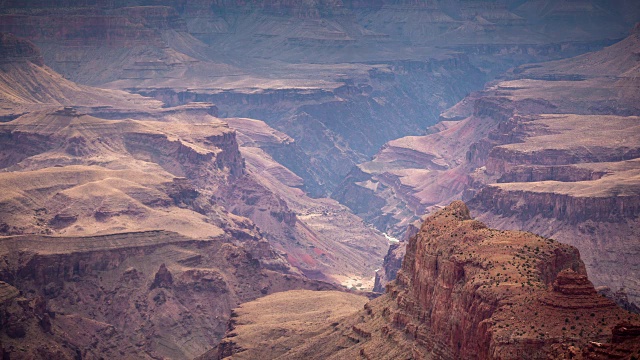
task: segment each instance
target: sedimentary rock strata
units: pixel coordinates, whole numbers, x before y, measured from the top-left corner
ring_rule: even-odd
[[[589,273],[598,285],[608,284],[617,299],[635,300],[633,265],[612,271],[615,261],[630,265],[637,251],[625,239],[636,233],[635,177],[637,103],[635,85],[637,39],[632,37],[603,52],[545,66],[516,67],[504,81],[494,83],[441,115],[442,123],[428,129],[429,141],[420,136],[441,112],[507,69],[528,62],[565,58],[609,45],[624,36],[639,16],[635,1],[598,2],[594,1],[337,1],[113,1],[97,4],[75,1],[3,1],[0,17],[0,77],[0,236],[0,265],[3,332],[0,337],[3,357],[81,357],[192,358],[216,346],[233,306],[280,290],[334,288],[316,280],[324,280],[356,289],[369,289],[388,244],[418,216],[458,197],[485,199],[499,214],[471,204],[488,220],[509,227],[523,226],[560,237],[570,228],[602,243],[603,255],[595,256],[599,246],[583,248]],[[575,276],[564,272],[557,282],[559,291],[544,298],[548,306],[559,306],[568,294],[589,302],[593,294],[580,265]],[[398,271],[404,247],[395,244],[384,269],[377,273],[378,290]],[[558,204],[551,227],[547,216],[534,225],[525,212],[545,210],[551,204]],[[372,338],[377,331],[354,323],[347,341]],[[613,345],[634,337],[635,324],[619,325]],[[442,339],[434,346],[445,354],[458,354]],[[398,314],[396,322],[417,335],[413,326]],[[604,129],[613,136],[576,136]],[[574,350],[556,347],[557,356]],[[332,193],[344,204],[322,197]],[[619,284],[632,288],[627,298]],[[366,217],[367,224],[343,205]],[[387,230],[386,237],[368,224]],[[386,143],[373,161],[365,162]],[[612,345],[611,353],[627,347]],[[630,249],[621,261],[620,249]]]
[[[242,241],[227,235],[212,239],[186,237],[177,233],[154,231],[87,237],[52,237],[28,235],[0,239],[0,277],[18,287],[20,291],[6,284],[1,288],[3,301],[3,331],[0,338],[4,351],[9,357],[46,358],[59,353],[72,358],[77,355],[87,358],[109,355],[115,358],[152,358],[156,357],[193,358],[215,346],[225,331],[231,309],[241,303],[274,292],[290,289],[334,289],[331,285],[308,280],[299,274],[262,239],[247,237]]]
[[[621,309],[610,300],[597,293],[588,278],[576,248],[529,233],[489,229],[481,222],[471,219],[468,207],[458,201],[428,217],[418,232],[408,243],[406,255],[396,281],[389,284],[384,295],[366,304],[363,309],[343,320],[327,325],[321,333],[302,330],[302,335],[312,337],[299,342],[279,358],[286,359],[304,358],[319,359],[361,358],[376,359],[418,358],[423,359],[522,359],[571,358],[572,354],[586,358],[615,358],[620,355],[631,356],[639,351],[636,327],[640,322],[640,316]],[[223,358],[242,358],[243,349],[237,348],[230,353],[221,353]],[[234,331],[240,340],[250,334],[240,325]],[[267,326],[257,334],[268,333],[274,326]],[[225,342],[232,342],[234,338],[229,335]],[[261,311],[271,311],[266,305]]]
[[[529,65],[514,69],[508,79],[488,86],[484,91],[473,94],[442,116],[460,120],[443,122],[428,135],[403,138],[387,143],[373,159],[354,168],[334,195],[357,212],[388,232],[401,233],[407,224],[427,211],[434,211],[452,199],[460,198],[468,200],[473,212],[493,226],[505,229],[526,229],[579,247],[591,279],[597,285],[626,290],[633,301],[637,301],[638,287],[636,261],[638,250],[638,186],[637,182],[638,132],[637,83],[636,73],[639,36],[636,31],[622,41],[600,51],[565,60],[538,65]]]

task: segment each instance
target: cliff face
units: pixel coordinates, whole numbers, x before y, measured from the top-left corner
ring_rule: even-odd
[[[631,259],[639,252],[636,227],[639,221],[637,188],[638,122],[637,93],[627,91],[637,87],[636,71],[637,67],[638,34],[634,33],[621,42],[600,51],[542,65],[525,65],[507,74],[508,79],[490,85],[481,92],[474,93],[442,115],[444,121],[424,136],[406,137],[389,142],[368,162],[359,165],[336,191],[339,199],[377,226],[400,236],[405,226],[425,212],[435,211],[452,199],[468,199],[472,212],[492,226],[505,229],[526,229],[575,246],[580,250],[591,279],[598,286],[608,286],[616,291],[622,288],[629,293],[631,301],[638,301],[637,262]]]
[[[154,229],[158,228],[198,237],[216,236],[224,231],[242,237],[244,228],[256,226],[289,261],[311,277],[341,283],[356,277],[361,287],[371,288],[374,269],[378,268],[385,250],[386,241],[382,235],[368,228],[345,208],[333,201],[318,201],[308,198],[299,188],[301,180],[261,150],[260,146],[277,148],[289,138],[259,121],[248,119],[229,119],[236,130],[217,119],[193,109],[197,124],[190,124],[191,109],[174,109],[135,115],[145,118],[152,116],[159,120],[105,120],[81,114],[71,107],[52,112],[32,113],[0,126],[3,139],[1,165],[6,171],[0,180],[8,190],[0,201],[0,230],[5,234],[41,233],[62,236]],[[180,123],[168,123],[168,118]],[[239,147],[238,136],[244,146]]]
[[[0,344],[0,350],[5,358],[17,357],[36,358],[75,359],[82,354],[80,347],[72,342],[73,335],[56,333],[52,329],[52,316],[46,307],[46,300],[42,297],[37,297],[30,299],[23,297],[18,289],[4,282],[0,282],[0,292],[1,296],[0,305],[1,314],[0,319],[3,329]],[[142,358],[149,358],[143,353],[131,349],[133,354]],[[38,342],[30,343],[31,338],[39,338]],[[113,351],[105,351],[105,354],[113,355]]]
[[[406,253],[406,247],[404,243],[394,243],[389,246],[389,249],[383,260],[383,267],[376,271],[375,281],[373,291],[379,293],[383,293],[385,288],[386,284],[396,279],[398,270],[401,268],[402,262]]]
[[[404,262],[395,284],[389,287],[389,294],[398,303],[398,309],[390,314],[394,325],[411,331],[415,340],[423,348],[416,351],[416,357],[424,357],[434,349],[446,358],[468,358],[475,354],[482,358],[518,358],[525,353],[534,358],[543,358],[548,349],[541,340],[538,349],[526,349],[531,336],[538,341],[540,336],[525,323],[501,324],[499,320],[509,320],[509,315],[515,315],[523,311],[527,303],[539,306],[541,295],[550,292],[554,297],[558,288],[551,289],[553,282],[563,282],[566,274],[580,274],[584,279],[586,273],[576,250],[529,234],[507,233],[491,234],[484,224],[471,220],[468,210],[462,203],[453,203],[451,206],[429,218],[422,227],[416,238],[409,242]],[[612,309],[613,303],[600,299],[592,287],[585,293],[592,297],[585,307],[585,311],[602,306]],[[545,336],[557,336],[553,325],[549,324]],[[537,299],[523,304],[515,299],[520,297]],[[442,334],[431,340],[429,334]],[[519,319],[531,319],[525,315],[520,315]],[[499,325],[506,326],[506,330],[502,332]],[[502,246],[507,249],[505,253],[499,250]],[[542,318],[543,311],[539,311],[538,319]],[[415,319],[424,319],[425,325]],[[504,303],[514,304],[514,309]],[[562,307],[571,305],[561,302]],[[505,263],[499,260],[509,258]],[[516,248],[515,255],[512,246]],[[519,335],[524,330],[526,334]]]
[[[295,155],[297,159],[304,158],[297,144],[289,136],[270,127],[263,121],[244,118],[225,118],[231,128],[236,129],[242,155],[246,165],[246,175],[218,189],[216,196],[221,204],[234,213],[251,219],[277,249],[283,252],[291,263],[311,278],[335,281],[346,286],[369,290],[373,285],[372,277],[375,269],[379,268],[387,243],[385,237],[369,227],[345,207],[330,199],[311,199],[300,189],[305,181],[279,162],[283,155]]]
[[[190,357],[216,342],[201,334],[220,334],[216,316],[224,318],[234,304],[271,292],[260,279],[301,272],[313,279],[326,279],[356,288],[367,288],[387,245],[385,238],[332,199],[311,199],[303,190],[318,196],[328,194],[352,168],[392,138],[418,133],[437,120],[437,114],[502,70],[527,61],[560,58],[606,45],[634,15],[613,18],[589,1],[568,2],[560,9],[543,2],[540,8],[518,9],[523,1],[375,1],[109,1],[98,4],[73,0],[54,3],[39,1],[4,1],[0,14],[0,28],[25,37],[40,47],[45,67],[30,43],[4,36],[0,80],[0,183],[6,191],[0,194],[0,233],[7,235],[53,235],[75,252],[53,251],[49,238],[13,238],[32,245],[35,256],[9,241],[5,278],[19,289],[46,296],[64,326],[79,334],[77,347],[88,356],[121,341],[129,345],[121,356]],[[411,217],[464,192],[469,196],[485,184],[522,176],[513,163],[524,159],[529,163],[544,151],[503,147],[549,129],[560,131],[548,117],[529,127],[534,111],[609,114],[628,118],[637,111],[633,74],[620,71],[633,56],[624,56],[624,61],[597,62],[606,79],[620,85],[618,94],[606,93],[610,83],[579,72],[566,74],[560,65],[546,77],[534,68],[520,68],[512,74],[514,81],[489,90],[491,100],[479,100],[475,109],[456,108],[448,119],[468,119],[463,126],[448,123],[437,128],[442,149],[414,138],[392,142],[376,160],[392,163],[389,167],[368,162],[352,173],[357,182],[344,196],[376,197],[359,209],[374,208],[375,225],[405,227]],[[148,263],[124,241],[115,240],[112,248],[93,249],[90,242],[133,232],[146,234],[131,241],[152,256]],[[546,16],[576,27],[576,33],[549,32],[533,18]],[[637,139],[631,137],[621,146],[600,151],[608,161],[636,156],[636,149],[624,150]],[[120,320],[110,317],[110,310],[122,315],[135,329],[118,322],[123,335],[115,341],[98,338]],[[590,85],[601,98],[576,91],[564,101],[548,97],[574,85]],[[558,163],[541,164],[555,166],[585,155],[582,143],[574,149],[558,149]],[[186,239],[178,244],[154,246],[155,229]],[[635,130],[620,118],[606,118],[619,135]],[[552,81],[555,87],[541,95],[532,90],[539,81]],[[610,11],[629,7],[626,0],[612,3]],[[25,265],[11,263],[20,253],[29,259]],[[421,169],[416,176],[402,171],[404,165]],[[170,318],[160,318],[162,304],[168,304]],[[257,117],[265,121],[242,118],[220,119],[216,116]],[[357,336],[368,336],[369,330],[354,329]],[[562,178],[582,178],[590,170]],[[596,177],[609,171],[600,168],[592,170]],[[198,251],[212,256],[199,261]],[[447,134],[458,135],[459,142],[451,141]],[[627,199],[618,207],[625,215]],[[157,97],[158,102],[132,93]],[[80,83],[104,86],[100,90]]]
[[[158,221],[171,213],[181,219],[178,223],[165,224],[164,229],[191,232],[184,226],[191,221],[202,225],[193,227],[216,234],[223,223],[234,223],[227,220],[203,226],[204,216],[196,211],[207,203],[205,196],[213,191],[212,184],[233,180],[242,175],[244,167],[233,131],[219,123],[188,129],[186,125],[181,128],[183,135],[176,131],[165,132],[166,127],[152,122],[122,121],[110,121],[79,114],[69,107],[52,112],[38,112],[25,115],[11,122],[2,124],[1,132],[4,139],[2,149],[4,171],[1,178],[8,190],[2,198],[3,228],[5,233],[28,233],[85,234],[115,231],[124,226],[130,230],[148,229],[160,225]],[[28,218],[35,210],[39,214],[34,218]],[[191,189],[193,195],[178,188]],[[28,146],[36,140],[39,146]],[[145,175],[151,168],[154,173]]]
[[[114,113],[131,112],[135,109],[139,112],[142,106],[150,110],[155,110],[162,106],[160,102],[125,93],[121,91],[99,89],[81,85],[68,80],[45,65],[40,50],[31,41],[6,33],[0,33],[0,68],[1,72],[0,79],[0,122],[6,122],[32,111],[56,108],[62,106],[71,106],[107,109]]]
[[[111,4],[88,4],[80,2],[66,7],[60,4],[33,4],[31,8],[28,3],[13,6],[0,13],[0,31],[11,33],[30,40],[38,45],[46,63],[66,78],[76,82],[94,85],[127,78],[146,79],[158,77],[169,79],[180,77],[188,68],[194,68],[198,71],[228,72],[232,67],[209,62],[198,70],[199,62],[206,58],[207,47],[188,33],[186,22],[173,6],[127,6]]]
[[[468,208],[461,202],[454,203],[428,217],[416,235],[408,242],[406,255],[396,281],[388,284],[386,294],[366,304],[363,310],[325,328],[320,334],[294,346],[282,358],[338,359],[343,358],[388,359],[396,358],[443,359],[541,359],[580,356],[587,358],[609,358],[602,349],[611,350],[610,355],[614,358],[618,348],[626,347],[623,352],[629,356],[639,351],[637,335],[633,335],[640,316],[621,309],[610,300],[598,294],[589,280],[576,248],[529,233],[488,229],[483,223],[471,219]],[[625,346],[620,345],[617,328],[627,328]],[[245,335],[238,329],[239,336]]]
[[[16,286],[24,297],[13,300],[23,307],[4,303],[2,315],[3,331],[0,335],[0,342],[8,357],[48,358],[54,354],[67,354],[68,358],[89,358],[107,355],[117,358],[135,357],[140,358],[168,357],[173,358],[192,358],[215,346],[224,333],[231,309],[239,304],[273,292],[297,288],[326,289],[333,286],[308,280],[294,273],[286,274],[292,268],[263,241],[249,235],[242,241],[225,236],[214,239],[192,239],[171,232],[156,231],[89,237],[50,237],[28,236],[4,238],[0,243],[2,263],[0,278]],[[28,355],[23,353],[27,344]]]
[[[438,114],[496,75],[513,66],[527,62],[563,58],[601,47],[625,35],[634,18],[629,1],[618,1],[603,7],[590,1],[570,2],[559,8],[537,2],[441,1],[302,1],[167,1],[104,2],[97,5],[79,1],[69,1],[56,5],[40,1],[6,2],[6,10],[0,12],[0,30],[26,37],[40,46],[46,63],[67,78],[80,83],[110,87],[155,97],[171,106],[197,101],[216,102],[224,116],[258,118],[295,139],[305,156],[300,163],[297,154],[285,153],[277,159],[305,181],[303,188],[314,196],[328,196],[355,165],[369,159],[385,142],[410,134],[418,134],[437,121]],[[575,31],[549,31],[562,26],[572,27]]]
[[[40,51],[32,43],[18,38],[15,35],[7,33],[0,33],[0,51],[2,63],[22,61],[29,61],[39,65],[43,65],[43,60]]]
[[[277,159],[305,180],[304,189],[315,196],[324,196],[331,191],[356,163],[363,161],[387,141],[408,133],[418,133],[425,127],[432,124],[439,111],[485,81],[485,77],[464,54],[438,54],[437,58],[414,60],[376,60],[375,64],[349,65],[321,65],[313,75],[302,65],[276,71],[286,78],[294,78],[285,84],[256,76],[247,77],[243,84],[255,83],[257,85],[231,88],[215,79],[206,86],[190,87],[186,89],[139,83],[128,85],[127,90],[146,96],[150,96],[173,106],[195,101],[216,103],[222,116],[244,117],[259,119],[294,139],[303,156],[302,164],[296,161],[298,154],[283,153]],[[340,78],[334,78],[336,69],[345,72]],[[433,75],[439,71],[446,75]]]
[[[104,90],[77,84],[64,79],[47,67],[34,64],[26,59],[19,59],[7,64],[7,76],[2,78],[0,99],[6,103],[10,121],[1,125],[0,167],[4,170],[0,180],[8,190],[0,200],[0,231],[7,235],[37,233],[61,236],[102,234],[113,232],[164,229],[195,237],[214,237],[223,232],[242,238],[257,227],[281,254],[310,277],[341,283],[349,281],[361,288],[372,288],[374,270],[379,267],[386,247],[386,240],[335,201],[310,199],[300,188],[304,181],[276,160],[285,158],[301,167],[305,156],[293,139],[258,120],[244,118],[218,119],[218,107],[209,103],[196,103],[162,109],[156,101],[115,90]]]
[[[127,113],[147,120],[105,120],[81,113],[73,107],[29,113],[2,125],[2,188],[7,189],[0,200],[4,235],[24,235],[3,238],[0,245],[0,277],[24,293],[20,312],[10,303],[6,311],[9,331],[0,334],[0,342],[7,356],[16,357],[27,344],[34,349],[27,357],[73,356],[94,357],[104,353],[115,358],[192,358],[216,346],[223,333],[233,307],[269,293],[292,289],[335,289],[334,285],[311,280],[302,274],[337,282],[373,273],[374,260],[382,257],[384,238],[370,230],[335,202],[314,202],[297,189],[294,175],[262,153],[257,145],[277,146],[288,138],[258,121],[248,119],[229,121],[245,132],[240,134],[209,114],[209,106],[160,110],[142,108],[140,113]],[[285,201],[295,197],[295,211],[308,210],[301,222]],[[319,217],[324,211],[336,224],[325,224]],[[39,312],[25,306],[38,301]],[[332,240],[339,234],[351,234],[341,241]],[[344,258],[359,259],[356,265],[349,264]]]
[[[384,254],[386,240],[333,200],[312,200],[299,189],[303,181],[264,151],[301,153],[291,138],[260,121],[249,119],[218,119],[216,106],[204,102],[162,109],[157,101],[116,90],[104,90],[74,83],[35,61],[28,49],[36,49],[27,42],[9,37],[16,42],[1,65],[0,96],[7,118],[0,125],[0,182],[5,190],[0,197],[0,232],[5,236],[0,243],[0,280],[11,284],[0,308],[0,349],[5,357],[48,358],[193,358],[215,347],[224,333],[232,307],[271,293],[293,289],[325,290],[338,288],[310,278],[371,288],[373,272]]]

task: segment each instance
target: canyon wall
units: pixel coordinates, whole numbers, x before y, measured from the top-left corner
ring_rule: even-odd
[[[463,196],[485,220],[502,227],[522,227],[577,244],[593,282],[637,300],[637,225],[636,186],[637,128],[637,34],[598,53],[544,65],[522,66],[442,114],[437,126],[438,114],[508,68],[528,62],[563,58],[600,48],[622,38],[638,15],[634,2],[550,1],[381,1],[365,3],[358,1],[110,1],[99,4],[70,0],[61,3],[4,1],[0,14],[0,29],[28,39],[3,34],[0,43],[0,179],[0,226],[4,255],[2,355],[91,357],[100,352],[113,356],[192,358],[216,345],[233,306],[276,291],[297,288],[334,288],[318,279],[366,290],[388,244],[384,237],[336,201],[319,197],[330,194],[394,237],[419,217]],[[374,311],[417,340],[416,355],[465,356],[472,351],[508,357],[547,335],[559,340],[561,330],[528,332],[499,318],[492,332],[478,319],[503,309],[493,301],[504,293],[471,289],[472,300],[440,293],[433,300],[422,288],[470,290],[459,283],[487,266],[455,257],[432,267],[431,253],[408,249],[420,267],[400,272],[397,292],[385,297],[389,310]],[[527,236],[526,261],[502,265],[518,269],[521,298],[557,281],[556,293],[575,293],[592,302],[592,290],[572,249]],[[428,315],[419,308],[442,303],[454,304],[463,318],[433,315],[429,328],[459,341],[425,339],[425,328],[407,318]],[[403,247],[397,245],[377,283],[378,290],[397,272]],[[353,324],[341,342],[362,342],[377,331]],[[535,243],[559,250],[552,267],[528,248]],[[596,341],[609,341],[594,325],[570,324]],[[503,277],[492,273],[482,286],[503,284]],[[552,218],[528,213],[555,207]],[[492,339],[488,350],[475,343],[473,338]],[[496,207],[483,208],[482,199],[497,200]],[[406,355],[407,348],[399,347],[387,356]],[[621,325],[615,339],[631,337]],[[443,280],[435,286],[426,279],[437,274]],[[548,295],[551,308],[565,301]],[[461,323],[479,331],[465,335]],[[577,272],[555,276],[565,266]],[[357,354],[370,357],[371,348],[362,348]],[[590,211],[580,211],[575,204],[590,205]],[[502,333],[507,324],[518,329]],[[603,315],[607,327],[614,321]]]
[[[585,267],[576,248],[530,233],[489,229],[481,222],[471,219],[469,209],[459,200],[427,218],[416,235],[409,240],[406,255],[396,281],[388,284],[384,295],[364,305],[364,309],[313,332],[302,332],[301,337],[310,336],[303,341],[289,343],[291,349],[278,357],[284,359],[306,358],[315,359],[362,358],[369,359],[416,358],[425,359],[517,359],[584,358],[605,359],[636,356],[640,350],[637,332],[640,316],[623,310],[610,300],[598,294],[586,275]],[[222,341],[224,345],[235,343],[235,350],[229,353],[219,352],[219,358],[243,358],[243,340],[248,336],[239,325],[232,330],[235,335]],[[260,339],[260,333],[269,331],[273,325],[265,325],[252,336]],[[270,312],[270,306],[264,306],[261,311]],[[621,329],[625,332],[625,336],[618,336]]]
[[[502,81],[490,84],[482,91],[472,94],[442,115],[443,122],[429,130],[429,135],[401,138],[387,143],[372,160],[358,165],[333,195],[376,226],[401,238],[407,226],[426,212],[432,212],[454,199],[467,200],[473,213],[492,226],[504,229],[524,229],[576,246],[580,251],[590,277],[595,284],[628,293],[632,302],[638,302],[637,264],[639,212],[637,208],[638,120],[637,94],[638,82],[635,76],[639,38],[636,29],[628,38],[603,50],[560,61],[522,66],[507,73]],[[390,273],[397,271],[395,266],[385,270]]]
[[[335,288],[328,284],[311,281],[296,273],[264,240],[249,237],[241,241],[228,236],[211,239],[194,239],[166,231],[154,231],[90,237],[56,237],[26,236],[3,238],[0,245],[2,261],[0,278],[20,290],[18,302],[25,310],[18,311],[12,304],[3,313],[3,330],[0,341],[7,356],[45,358],[57,353],[72,353],[68,358],[90,358],[108,355],[117,358],[153,358],[157,357],[192,358],[215,346],[225,331],[231,310],[240,303],[274,292],[297,288],[320,289]],[[34,310],[23,305],[34,304]]]
[[[304,180],[303,189],[317,198],[331,194],[355,165],[367,160],[386,142],[407,135],[417,135],[436,122],[440,113],[508,68],[527,62],[562,58],[601,48],[624,36],[638,14],[627,1],[617,1],[606,6],[592,1],[567,2],[560,6],[533,1],[511,1],[507,2],[467,1],[445,2],[384,1],[364,3],[357,1],[320,1],[298,2],[264,1],[189,1],[111,1],[95,5],[80,1],[69,1],[57,7],[40,1],[8,2],[0,15],[0,30],[28,38],[41,48],[45,63],[68,79],[84,84],[104,86],[155,97],[170,107],[196,101],[214,102],[219,108],[221,116],[257,118],[292,137],[304,154],[300,163],[300,153],[270,154]]]
[[[387,242],[381,234],[370,228],[341,205],[330,199],[311,200],[301,189],[304,180],[276,161],[283,153],[305,158],[291,137],[270,127],[263,121],[245,118],[220,119],[216,105],[198,102],[182,106],[162,108],[157,101],[116,90],[105,90],[77,84],[62,78],[46,66],[38,65],[23,57],[6,63],[12,68],[2,80],[2,97],[13,120],[1,124],[0,182],[8,189],[0,200],[0,230],[6,235],[37,233],[60,236],[100,234],[162,229],[193,237],[214,237],[224,232],[241,238],[258,232],[294,265],[310,277],[338,283],[350,282],[362,289],[373,287],[374,270],[380,266]],[[51,96],[32,96],[37,88],[47,88]]]

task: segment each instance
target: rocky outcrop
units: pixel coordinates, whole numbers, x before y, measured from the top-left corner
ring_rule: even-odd
[[[590,308],[611,308],[615,306],[608,298],[599,297],[593,285],[588,279],[586,275],[581,275],[570,269],[565,269],[558,274],[556,279],[553,284],[553,291],[540,299],[541,302],[547,305],[559,308],[571,309]]]
[[[379,293],[385,293],[386,285],[395,279],[399,270],[401,269],[403,260],[406,253],[406,245],[410,238],[416,235],[420,228],[420,221],[417,221],[410,224],[403,236],[399,241],[390,245],[387,253],[384,258],[382,268],[376,272],[375,283],[373,291]]]
[[[267,243],[256,238],[235,239],[228,237],[213,239],[194,239],[167,232],[144,232],[84,238],[56,238],[32,236],[4,238],[0,243],[0,279],[18,284],[22,295],[9,285],[0,286],[3,301],[23,303],[20,313],[16,309],[0,313],[8,317],[0,319],[7,334],[0,336],[4,348],[14,356],[21,348],[20,342],[38,348],[75,350],[84,358],[106,353],[116,359],[131,356],[138,358],[160,357],[192,358],[205,352],[215,346],[223,334],[232,309],[240,303],[271,293],[291,289],[334,289],[332,285],[309,280],[299,275]],[[47,355],[34,353],[33,359],[46,359]],[[189,334],[187,343],[181,340],[186,338],[179,334]]]
[[[387,283],[388,283],[396,279],[397,273],[401,267],[405,255],[406,247],[406,243],[394,243],[389,246],[389,249],[383,260],[383,267],[376,272],[375,277],[375,281],[373,290],[374,292],[383,293]]]
[[[148,354],[125,343],[125,339],[112,328],[100,323],[87,321],[83,324],[78,323],[83,321],[51,311],[47,299],[42,296],[27,295],[26,297],[17,294],[9,298],[4,298],[0,305],[0,324],[4,330],[0,335],[0,349],[4,358],[57,359],[77,359],[83,357],[92,357],[99,354],[117,357],[123,351],[141,359],[151,359]],[[2,290],[11,289],[18,294],[17,289],[3,282]],[[122,345],[117,348],[114,344]]]
[[[156,272],[155,277],[150,289],[152,290],[156,288],[170,288],[173,283],[173,278],[171,273],[163,262],[160,267],[158,271]]]
[[[530,233],[494,230],[471,218],[468,207],[458,201],[428,217],[416,235],[410,239],[402,267],[395,282],[388,284],[386,294],[366,304],[360,312],[325,328],[320,334],[295,346],[280,358],[287,359],[353,358],[382,359],[397,358],[482,359],[548,359],[572,347],[574,352],[587,354],[593,346],[607,347],[622,341],[630,343],[639,340],[633,329],[640,324],[640,316],[627,312],[597,293],[588,279],[577,249]]]
[[[518,165],[503,173],[497,181],[499,183],[528,182],[536,182],[552,180],[564,182],[572,182],[597,180],[606,175],[606,172],[593,169],[583,168],[573,165],[546,166],[542,165],[537,165],[522,166]]]
[[[617,223],[629,219],[636,219],[640,214],[640,197],[631,195],[627,196],[621,195],[614,197],[605,196],[593,197],[576,196],[576,194],[564,194],[551,191],[532,191],[525,189],[512,189],[498,185],[490,185],[482,189],[473,199],[473,206],[479,211],[490,211],[501,216],[508,217],[514,216],[527,219],[532,214],[539,214],[545,218],[552,218],[572,224],[582,223],[588,220],[599,222]]]
[[[372,181],[372,176],[364,172],[358,167],[354,167],[344,179],[334,192],[332,197],[351,209],[355,213],[365,219],[372,219],[383,215],[382,210],[385,203],[383,199],[375,194],[379,187],[385,185]],[[371,184],[371,186],[362,186],[359,184]]]
[[[369,227],[344,207],[329,199],[311,199],[300,190],[303,180],[284,166],[298,161],[300,153],[296,143],[288,136],[270,127],[262,121],[244,118],[228,118],[229,126],[237,131],[242,153],[245,158],[247,175],[227,186],[218,188],[217,198],[232,212],[248,217],[254,221],[278,249],[286,253],[287,259],[309,277],[319,279],[328,277],[350,288],[369,289],[373,286],[372,275],[379,266],[387,244],[384,236]],[[297,169],[304,168],[304,163],[296,163]],[[282,161],[280,156],[292,156]]]
[[[125,135],[124,144],[133,157],[146,159],[150,158],[168,171],[178,176],[198,179],[211,172],[208,167],[213,165],[217,168],[213,171],[227,171],[232,179],[241,176],[244,171],[244,165],[234,133],[230,131],[224,131],[223,133],[206,136],[204,140],[218,150],[200,149],[180,140],[170,140],[166,134],[140,133],[130,133]]]
[[[415,352],[416,356],[423,357],[435,350],[429,351],[437,344],[438,351],[444,358],[466,358],[474,354],[484,358],[501,357],[509,353],[506,348],[518,349],[521,345],[514,339],[517,344],[509,345],[498,340],[498,324],[494,323],[490,330],[483,325],[484,321],[496,315],[505,292],[514,290],[517,297],[518,291],[526,287],[525,292],[530,292],[530,287],[546,289],[551,279],[557,278],[561,269],[572,268],[584,273],[583,265],[579,261],[577,250],[550,243],[550,248],[543,250],[549,258],[534,256],[532,272],[528,269],[531,255],[525,255],[524,263],[514,265],[513,272],[506,270],[507,264],[496,261],[495,254],[488,256],[473,244],[480,245],[485,237],[481,234],[486,231],[483,224],[471,220],[468,209],[461,203],[454,203],[427,220],[416,237],[408,245],[405,261],[397,279],[397,287],[391,286],[388,294],[397,301],[398,310],[390,314],[394,326],[411,330],[419,348]],[[501,242],[508,238],[510,243],[525,251],[531,246],[532,254],[538,253],[533,246],[547,245],[548,241],[530,235],[511,233],[505,239],[504,234],[497,235],[494,241]],[[480,275],[481,271],[471,269],[475,267],[502,270],[486,277],[488,284],[471,280]],[[452,297],[457,288],[474,289],[475,295],[461,297],[459,305]],[[427,323],[421,324],[412,319],[425,319]],[[477,339],[483,339],[484,346],[478,347]],[[431,340],[429,334],[443,334]],[[525,272],[518,272],[519,266],[525,266]],[[515,323],[509,331],[518,331]],[[536,349],[541,354],[545,353],[543,349]],[[441,292],[437,289],[452,289]]]

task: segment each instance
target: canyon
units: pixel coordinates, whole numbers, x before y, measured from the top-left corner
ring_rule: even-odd
[[[638,263],[638,79],[640,32],[640,11],[634,1],[571,0],[438,1],[390,0],[233,1],[219,0],[114,0],[95,4],[79,0],[57,2],[0,0],[0,349],[4,358],[240,358],[361,357],[482,358],[632,356],[639,320],[595,291],[636,312],[640,303]],[[534,331],[508,317],[522,317],[535,318]],[[544,236],[507,231],[524,229]],[[554,318],[571,317],[565,326]],[[422,224],[427,213],[437,214]]]
[[[0,123],[2,157],[0,179],[3,190],[0,202],[2,277],[10,290],[2,306],[4,331],[0,341],[5,356],[31,358],[97,358],[101,356],[149,358],[192,358],[215,346],[224,333],[232,309],[239,304],[273,292],[294,289],[336,289],[339,283],[353,283],[350,287],[371,287],[373,270],[379,266],[388,241],[335,201],[310,199],[299,188],[301,179],[270,158],[261,148],[286,147],[291,139],[260,121],[249,119],[219,119],[214,104],[199,103],[164,109],[159,102],[116,90],[104,90],[68,81],[43,64],[36,47],[30,43],[8,35],[3,38],[15,51],[3,64],[2,90],[4,115],[11,120]]]
[[[503,229],[523,229],[576,246],[580,251],[590,277],[596,285],[609,287],[615,291],[623,289],[632,301],[637,303],[639,291],[637,262],[638,248],[638,189],[637,174],[639,110],[637,106],[637,74],[640,39],[637,26],[632,34],[620,42],[599,51],[568,59],[514,68],[502,79],[473,94],[442,114],[444,121],[431,129],[428,135],[406,137],[389,142],[369,161],[356,166],[333,196],[382,230],[399,236],[426,212],[433,211],[455,199],[468,201],[473,214],[491,226]],[[397,271],[403,250],[397,245],[387,256],[389,265],[379,274],[378,289]]]
[[[365,5],[355,1],[278,2],[160,1],[105,2],[102,6],[90,7],[80,1],[69,1],[66,7],[49,5],[38,1],[7,3],[7,11],[0,15],[0,30],[30,39],[42,50],[44,61],[53,69],[74,82],[122,90],[154,97],[171,106],[197,101],[215,103],[223,117],[242,117],[259,119],[296,140],[305,165],[301,166],[291,154],[275,154],[277,160],[305,180],[304,190],[315,197],[330,195],[354,165],[364,162],[388,141],[411,134],[419,134],[438,121],[439,114],[498,74],[517,64],[568,57],[599,48],[625,36],[640,14],[631,1],[616,1],[605,7],[593,1],[525,1],[506,1],[498,4],[488,1],[468,1],[452,2],[378,1]]]

